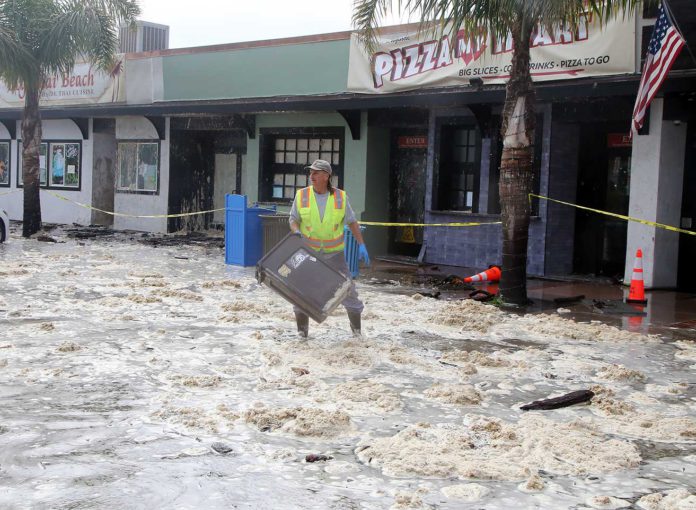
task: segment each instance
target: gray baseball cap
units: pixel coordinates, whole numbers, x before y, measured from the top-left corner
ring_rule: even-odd
[[[331,175],[332,173],[332,168],[330,164],[325,160],[317,159],[310,166],[306,166],[304,170],[311,170],[324,171]]]

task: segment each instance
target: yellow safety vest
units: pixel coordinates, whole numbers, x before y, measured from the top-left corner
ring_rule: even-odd
[[[324,213],[323,219],[321,219],[313,188],[309,186],[298,191],[295,199],[301,220],[300,230],[310,247],[317,251],[322,250],[326,253],[340,252],[344,250],[344,236],[343,232],[346,202],[344,191],[334,188],[334,193],[329,195]]]

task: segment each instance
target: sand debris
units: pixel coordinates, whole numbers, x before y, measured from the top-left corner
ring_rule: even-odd
[[[13,276],[22,276],[30,274],[26,269],[7,269],[5,270],[0,270],[0,277]]]
[[[192,301],[204,301],[202,296],[189,291],[184,291],[168,289],[154,290],[152,294],[168,298],[172,298],[185,300]]]
[[[300,407],[294,408],[269,408],[262,406],[252,408],[243,413],[243,417],[246,423],[254,425],[262,432],[269,432],[280,431],[298,436],[319,437],[329,437],[343,436],[353,431],[353,426],[348,414],[341,411],[326,411],[321,409]]]
[[[599,415],[610,419],[595,420],[596,426],[606,433],[632,438],[636,438],[655,441],[680,442],[692,442],[696,440],[696,418],[689,416],[668,416],[661,412],[653,412],[644,410],[642,405],[640,410],[628,403],[614,398],[614,393],[611,389],[596,385],[590,388],[595,394],[592,400],[591,410],[599,411]]]
[[[178,407],[166,406],[161,409],[151,414],[151,418],[162,421],[174,424],[180,424],[188,428],[197,429],[203,429],[212,432],[218,432],[218,422],[207,414],[204,409],[191,407]]]
[[[46,332],[50,332],[55,330],[56,329],[53,323],[47,322],[49,323],[42,323],[39,327],[40,330]]]
[[[362,407],[367,414],[375,412],[390,412],[398,410],[402,408],[402,403],[397,394],[391,391],[383,385],[365,379],[350,381],[340,384],[332,391],[332,396],[336,399],[341,401],[341,406],[351,410]],[[366,404],[362,406],[357,406],[354,404]]]
[[[611,416],[609,420],[594,421],[596,426],[606,433],[636,439],[676,443],[693,443],[696,439],[696,418],[689,416],[666,416],[662,413],[648,412],[628,412]]]
[[[390,508],[390,510],[399,510],[422,509],[428,509],[432,507],[423,503],[421,496],[417,493],[402,492],[397,493],[395,496],[395,503]]]
[[[681,488],[663,493],[655,493],[646,495],[640,498],[636,504],[640,508],[646,510],[692,510],[696,508],[696,494],[692,494],[686,489]]]
[[[464,368],[472,365],[476,365],[480,367],[493,368],[503,368],[516,366],[519,367],[526,367],[526,362],[522,361],[509,361],[498,356],[491,356],[475,350],[471,351],[463,351],[453,350],[444,353],[440,359],[442,361],[460,366]]]
[[[221,417],[225,419],[228,423],[232,423],[236,421],[240,418],[240,414],[230,409],[227,405],[223,404],[219,404],[216,408]]]
[[[591,401],[591,405],[593,409],[597,409],[606,415],[621,415],[633,412],[635,408],[634,406],[626,402],[614,398],[615,393],[612,389],[599,385],[594,385],[589,388],[594,394]]]
[[[293,366],[302,366],[307,367],[315,374],[326,372],[343,373],[372,367],[378,352],[370,341],[351,339],[343,342],[337,342],[328,347],[322,343],[310,341],[299,343],[289,344],[283,353],[286,358],[285,362]]]
[[[441,491],[447,498],[463,500],[469,502],[476,502],[481,500],[492,492],[490,489],[482,485],[474,483],[463,484],[448,486],[441,489]]]
[[[198,376],[175,376],[171,378],[184,386],[191,387],[209,388],[216,387],[221,383],[222,379],[219,375],[202,375]]]
[[[241,281],[233,280],[217,280],[215,281],[210,281],[204,282],[201,286],[206,289],[221,288],[233,288],[238,289],[242,287]]]
[[[613,510],[630,507],[631,503],[625,500],[609,496],[603,495],[598,495],[587,498],[586,504],[592,508],[598,509],[602,509]]]
[[[62,352],[75,352],[81,350],[82,348],[81,346],[73,342],[64,342],[64,343],[60,345],[57,349],[57,351]]]
[[[543,314],[530,314],[522,317],[510,317],[506,324],[514,327],[518,333],[523,331],[533,337],[541,335],[555,339],[563,339],[595,341],[621,342],[626,341],[657,342],[661,341],[659,335],[645,335],[624,330],[606,324],[599,321],[592,321],[588,323],[578,322],[555,315]]]
[[[138,294],[132,294],[125,297],[129,300],[135,303],[142,304],[161,303],[162,299],[156,296],[146,296]]]
[[[160,273],[149,273],[129,272],[127,276],[132,277],[144,279],[163,279],[164,277],[165,276]]]
[[[619,381],[640,382],[644,382],[646,378],[645,374],[637,370],[630,369],[622,365],[617,364],[613,364],[602,368],[597,372],[597,376],[604,379]]]
[[[260,315],[266,315],[270,313],[270,310],[265,306],[252,301],[244,300],[237,300],[232,302],[223,304],[221,306],[222,311],[227,312],[239,312],[250,313]]]
[[[584,422],[557,423],[538,415],[524,415],[517,424],[509,424],[481,416],[469,415],[466,420],[469,426],[417,424],[410,426],[391,437],[362,440],[356,451],[360,460],[382,470],[387,476],[411,476],[450,477],[521,481],[526,478],[525,472],[543,470],[551,474],[579,476],[602,473],[637,467],[641,459],[637,447],[631,443],[609,438],[595,431]]]
[[[524,492],[528,493],[532,493],[539,492],[543,491],[545,487],[545,483],[538,473],[534,473],[536,474],[531,474],[527,480],[518,486],[518,489]]]
[[[464,331],[473,331],[483,333],[487,332],[491,327],[499,323],[508,316],[493,306],[480,303],[476,301],[467,299],[453,302],[449,302],[430,318],[431,322],[452,326],[458,326]]]
[[[167,283],[159,279],[142,279],[138,282],[126,282],[125,286],[136,289],[137,288],[151,287],[158,288],[168,287]],[[114,284],[114,286],[122,286],[119,284]]]
[[[482,398],[479,392],[471,385],[443,383],[437,383],[425,391],[424,394],[426,397],[435,399],[449,404],[468,405],[477,405],[481,403]]]

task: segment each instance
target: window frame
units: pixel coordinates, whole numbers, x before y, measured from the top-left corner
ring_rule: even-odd
[[[115,177],[115,192],[126,194],[149,195],[156,196],[160,194],[161,178],[161,141],[156,139],[118,139],[116,142],[116,163],[117,171]],[[156,183],[156,190],[151,190],[124,188],[120,186],[121,178],[121,173],[120,146],[123,144],[134,144],[138,145],[145,144],[152,144],[157,146],[157,160]],[[137,184],[137,175],[136,176],[136,186]]]
[[[337,180],[336,187],[342,188],[344,179],[345,145],[345,127],[296,127],[292,128],[260,128],[259,133],[259,172],[258,176],[259,202],[270,203],[282,205],[290,205],[294,199],[294,193],[292,198],[273,198],[274,177],[275,173],[272,169],[273,165],[295,165],[294,175],[308,175],[308,171],[304,170],[305,166],[311,165],[309,146],[307,151],[308,157],[307,163],[275,163],[276,140],[280,138],[291,139],[338,139],[339,143],[338,151],[334,151],[332,146],[331,153],[338,152],[339,163],[335,164],[331,161],[333,173]],[[295,192],[302,187],[295,186]],[[284,171],[284,175],[290,173]]]
[[[67,139],[41,139],[41,146],[46,145],[46,184],[39,183],[40,188],[47,189],[65,191],[82,191],[82,185],[83,145],[83,140]],[[50,171],[53,160],[51,148],[54,144],[59,145],[66,145],[71,144],[79,146],[78,164],[76,169],[78,177],[78,186],[73,186],[52,184]],[[23,144],[21,139],[17,139],[17,146],[16,183],[17,188],[23,188],[23,182],[20,178],[22,167],[22,160]],[[68,174],[64,173],[64,176]]]
[[[440,212],[462,214],[484,214],[479,209],[479,203],[481,183],[482,142],[483,136],[475,119],[467,116],[441,116],[436,119],[435,126],[436,141],[434,151],[436,160],[433,196],[435,202],[432,212]],[[457,209],[450,207],[450,202],[445,206],[443,196],[445,189],[452,189],[448,180],[452,177],[443,174],[444,166],[448,163],[455,165],[455,161],[443,160],[443,133],[446,129],[451,130],[453,139],[455,131],[464,129],[475,133],[476,141],[474,146],[467,144],[466,147],[473,147],[474,152],[473,171],[474,178],[472,204],[470,208]],[[455,147],[451,144],[446,150],[451,150]]]
[[[10,188],[12,184],[12,157],[11,159],[12,140],[6,139],[0,139],[0,145],[7,144],[7,158],[5,167],[5,171],[7,175],[7,183],[0,182],[0,187],[5,188]]]

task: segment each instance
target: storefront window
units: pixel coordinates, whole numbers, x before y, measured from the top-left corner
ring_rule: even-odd
[[[118,190],[123,191],[154,193],[158,192],[159,162],[159,142],[118,142],[118,166],[119,170],[118,183]]]
[[[4,141],[0,143],[0,187],[8,187],[10,184],[10,143]]]
[[[480,138],[476,125],[446,125],[441,127],[440,133],[438,183],[438,209],[444,210],[478,212],[478,197],[480,166]]]
[[[51,187],[79,187],[80,148],[80,145],[75,143],[49,143],[50,148],[49,152],[51,159],[51,174],[50,183]],[[45,172],[41,172],[43,177]]]
[[[48,188],[71,189],[79,189],[80,185],[81,159],[81,142],[48,141],[41,143],[39,153],[40,186]],[[22,167],[22,158],[23,146],[21,140],[18,144],[17,182],[20,188],[23,184]],[[50,182],[48,168],[51,168]]]
[[[298,190],[308,185],[308,171],[304,168],[317,159],[323,159],[331,163],[333,171],[331,182],[334,187],[339,187],[342,173],[342,130],[329,130],[324,132],[295,130],[289,130],[284,132],[277,131],[264,133],[264,149],[265,154],[261,177],[261,199],[267,201],[291,201]]]

